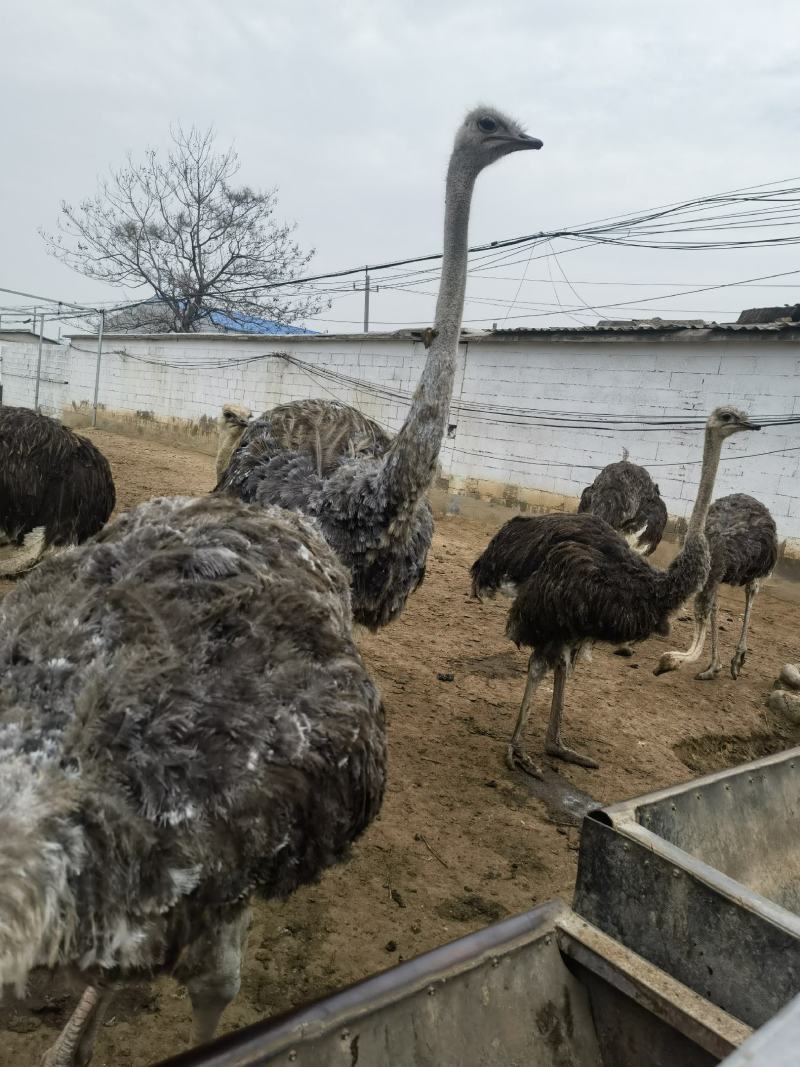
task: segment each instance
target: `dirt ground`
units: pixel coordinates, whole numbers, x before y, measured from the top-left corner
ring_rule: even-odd
[[[390,784],[381,816],[355,846],[351,860],[284,904],[256,904],[240,995],[223,1017],[224,1032],[303,1003],[553,896],[571,899],[578,847],[578,821],[547,801],[554,793],[507,769],[502,758],[524,687],[526,658],[503,637],[506,602],[476,603],[468,598],[468,568],[505,516],[499,514],[496,524],[481,524],[454,517],[438,520],[427,579],[398,623],[361,641],[366,660],[381,688],[387,709],[390,746]],[[676,621],[671,638],[648,641],[628,660],[597,648],[590,663],[581,664],[567,691],[565,721],[568,739],[602,763],[597,772],[544,760],[554,783],[570,784],[603,804],[624,799],[788,746],[794,739],[771,720],[764,701],[782,663],[798,660],[800,613],[796,586],[774,581],[765,586],[753,611],[747,664],[737,683],[725,672],[714,682],[696,682],[689,671],[655,677],[651,670],[666,647],[687,647],[691,628],[687,619]],[[191,1013],[184,993],[169,978],[121,992],[100,1035],[93,1064],[151,1065],[187,1046]],[[212,457],[98,431],[90,434],[112,462],[121,510],[156,495],[204,493],[214,482]],[[71,992],[49,979],[36,979],[31,997],[0,1012],[0,1063],[35,1066],[74,1004]],[[742,591],[724,589],[721,600],[722,652],[725,664],[737,639],[743,605]],[[531,718],[528,748],[538,759],[550,689],[541,694],[541,714]]]

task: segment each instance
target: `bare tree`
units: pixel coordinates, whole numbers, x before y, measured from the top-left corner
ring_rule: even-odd
[[[314,315],[324,306],[318,296],[291,286],[275,288],[276,284],[299,276],[314,254],[303,252],[291,237],[295,226],[275,221],[276,190],[261,192],[232,183],[239,169],[239,158],[232,147],[221,153],[215,150],[213,130],[179,129],[171,131],[173,145],[164,158],[151,148],[139,164],[129,155],[126,165],[101,181],[96,195],[75,207],[63,201],[56,235],[40,231],[52,254],[83,275],[121,286],[149,287],[155,295],[141,308],[146,319],[156,315],[170,331],[188,332],[200,329],[212,309],[236,316],[259,316],[286,324]]]

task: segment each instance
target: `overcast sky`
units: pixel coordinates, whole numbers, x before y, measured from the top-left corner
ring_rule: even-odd
[[[660,4],[631,0],[561,0],[557,3],[459,0],[290,0],[180,3],[175,0],[0,0],[3,14],[1,207],[0,286],[87,302],[116,295],[49,258],[36,229],[55,225],[60,199],[75,201],[95,191],[97,175],[132,152],[167,143],[170,123],[215,127],[220,143],[236,142],[243,182],[280,189],[280,214],[297,221],[299,241],[318,250],[311,269],[319,271],[440,250],[444,170],[454,130],[467,107],[490,102],[518,117],[546,147],[506,159],[480,177],[472,218],[472,243],[536,231],[761,182],[789,178],[799,173],[800,7],[795,0],[672,0]],[[481,326],[526,312],[525,301],[575,303],[558,270],[564,269],[582,301],[592,305],[670,291],[654,283],[716,283],[800,267],[797,250],[696,253],[593,249],[527,264],[528,281],[520,285],[524,263],[506,268],[500,280],[471,282],[470,296],[519,302],[515,305],[468,302],[464,318]],[[663,302],[664,309],[728,319],[742,306],[797,300],[795,289],[770,287],[721,291]],[[373,297],[374,323],[426,321],[433,305],[427,296],[386,292]],[[360,317],[360,296],[338,300],[317,325],[328,330],[347,329]],[[538,317],[510,320],[522,326],[570,320]],[[591,285],[603,281],[653,283],[643,287]]]

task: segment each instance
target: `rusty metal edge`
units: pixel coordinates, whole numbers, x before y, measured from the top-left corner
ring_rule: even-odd
[[[706,999],[572,912],[568,912],[556,921],[558,943],[562,954],[578,963],[720,1060],[732,1052],[753,1034],[752,1028]]]

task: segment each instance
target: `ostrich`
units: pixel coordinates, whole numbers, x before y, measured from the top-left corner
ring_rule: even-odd
[[[721,583],[745,588],[745,607],[741,633],[730,667],[732,678],[737,679],[744,663],[747,651],[747,632],[752,605],[759,588],[759,581],[771,574],[777,560],[778,546],[776,525],[768,509],[754,498],[744,494],[734,494],[719,499],[710,506],[705,528],[710,554],[710,570],[707,580],[696,596],[694,604],[694,638],[687,652],[671,651],[663,654],[654,673],[658,675],[679,668],[682,664],[697,661],[702,654],[710,616],[711,626],[711,664],[696,676],[698,680],[712,680],[721,670],[718,647],[718,619],[717,590]]]
[[[232,404],[227,404],[223,406],[221,414],[217,421],[218,425],[218,448],[216,458],[216,472],[218,479],[227,467],[233,452],[238,446],[242,436],[252,416],[252,412],[249,408]]]
[[[623,536],[634,550],[646,556],[651,555],[661,541],[667,520],[667,510],[658,488],[645,468],[629,462],[627,449],[623,449],[622,461],[607,465],[598,475],[592,484],[583,490],[578,507],[578,513],[587,512],[603,519]],[[615,650],[615,655],[632,656],[634,652],[630,644],[624,644]]]
[[[246,445],[252,440],[263,440],[267,435],[283,452],[294,453],[300,452],[311,456],[317,477],[327,477],[345,459],[364,459],[377,460],[385,454],[393,439],[379,424],[353,407],[336,400],[306,399],[280,405],[263,414],[247,435]]]
[[[549,668],[554,671],[553,699],[545,746],[547,754],[594,769],[598,763],[566,746],[561,735],[563,699],[567,679],[579,653],[598,641],[619,643],[642,640],[654,633],[667,634],[670,615],[706,582],[709,572],[709,548],[704,532],[723,440],[735,432],[760,429],[743,413],[729,406],[714,409],[706,425],[701,478],[684,545],[666,571],[658,570],[637,553],[603,520],[591,514],[516,517],[502,527],[472,567],[472,593],[478,597],[502,591],[513,597],[505,633],[518,645],[532,648],[525,693],[507,753],[507,763],[539,778],[542,773],[522,748],[522,738],[537,687]]]
[[[660,543],[667,520],[667,511],[657,486],[645,468],[628,461],[628,452],[623,448],[623,460],[605,466],[592,483],[583,490],[578,507],[578,513],[587,512],[603,519],[623,536],[631,547],[645,556],[651,555]]]
[[[368,428],[376,425],[345,405],[319,401],[283,405],[250,424],[215,491],[236,494],[244,500],[293,508],[313,517],[351,575],[354,620],[373,631],[393,620],[422,580],[433,530],[432,512],[425,496],[433,477],[445,427],[454,378],[465,292],[470,202],[475,181],[481,169],[512,152],[541,148],[541,141],[523,133],[518,124],[492,108],[481,107],[469,113],[457,133],[447,173],[443,257],[440,286],[425,366],[407,417],[398,434],[390,441],[381,430],[370,443]],[[281,426],[296,413],[296,432],[284,440]],[[363,444],[352,449],[353,438]]]
[[[88,1063],[97,1028],[115,983],[167,970],[185,983],[191,999],[195,1042],[210,1040],[222,1012],[236,993],[250,896],[283,897],[346,855],[348,845],[374,817],[381,803],[385,773],[385,730],[380,698],[353,643],[348,576],[330,548],[303,516],[222,497],[155,499],[123,515],[87,544],[46,560],[6,597],[0,612],[0,982],[21,991],[33,966],[69,968],[88,985],[72,1018],[43,1061],[49,1067]]]
[[[115,489],[108,461],[94,444],[51,418],[33,410],[15,407],[1,407],[0,412],[0,577],[16,576],[31,568],[48,551],[81,543],[103,527],[115,506]]]

